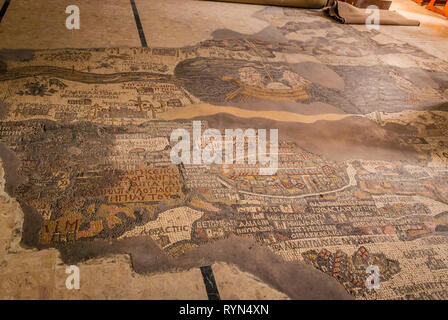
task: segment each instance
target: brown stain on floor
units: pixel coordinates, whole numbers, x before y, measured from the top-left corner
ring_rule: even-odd
[[[251,110],[230,106],[217,106],[204,103],[199,104],[195,104],[184,107],[180,110],[171,110],[161,114],[159,118],[162,120],[190,119],[198,117],[213,116],[222,113],[227,113],[236,117],[241,118],[249,119],[262,117],[268,119],[286,122],[311,123],[321,120],[328,120],[333,121],[342,119],[351,115],[340,113],[309,113],[305,114],[279,110]],[[323,106],[323,104],[315,104],[316,108]]]
[[[381,126],[371,120],[363,117],[346,115],[333,115],[335,120],[319,120],[317,116],[309,116],[317,121],[313,122],[296,122],[276,121],[264,118],[243,119],[226,113],[222,113],[211,116],[201,116],[190,120],[206,120],[210,128],[225,129],[246,128],[250,127],[254,129],[279,129],[279,140],[287,140],[295,142],[302,148],[310,152],[324,157],[330,160],[341,161],[356,159],[418,162],[419,154],[409,145],[403,144],[399,136],[405,134],[411,134],[415,131],[411,127],[402,125],[386,126]]]

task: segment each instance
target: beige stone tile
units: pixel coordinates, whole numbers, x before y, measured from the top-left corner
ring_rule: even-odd
[[[139,276],[136,278],[139,290],[141,290],[141,298],[146,299],[180,299],[203,300],[208,299],[203,281],[202,275],[199,268],[195,268],[188,271],[158,274],[143,278]]]
[[[65,273],[67,265],[57,265],[55,272],[55,299],[207,299],[207,295],[203,282],[201,273],[199,268],[195,268],[187,271],[162,273],[143,275],[136,274],[131,270],[129,261],[104,262],[100,260],[97,264],[79,264],[80,272],[80,290],[70,290],[66,288],[66,280],[69,275]]]
[[[0,271],[2,267],[2,262],[5,258],[6,254],[7,254],[10,243],[10,240],[8,239],[0,239]]]
[[[51,270],[37,270],[39,271],[19,272],[13,272],[5,274],[0,274],[0,299],[50,299],[52,295],[54,283],[54,272]]]
[[[179,47],[188,45],[192,45],[200,41],[212,38],[212,32],[218,29],[229,29],[237,32],[250,34],[258,32],[267,27],[268,23],[252,16],[265,7],[245,4],[236,4],[204,1],[182,0],[149,1],[141,0],[137,0],[136,3],[146,38],[149,46],[174,47]]]
[[[423,50],[443,60],[448,60],[448,41],[446,40],[448,36],[447,19],[441,15],[426,9],[425,6],[420,6],[416,3],[410,0],[393,0],[390,10],[395,10],[407,18],[412,19],[420,20],[420,26],[416,27],[402,26],[380,26],[379,32],[398,40],[406,42]],[[363,24],[355,27],[361,30],[367,30]]]
[[[24,1],[12,1],[0,26],[0,48],[16,49],[25,48],[35,49],[42,48],[89,48],[94,47],[141,46],[131,6],[129,0],[108,0],[96,1],[82,0],[78,1],[62,0],[37,1],[26,0]],[[80,30],[68,30],[64,24],[68,16],[65,12],[67,6],[77,4],[80,9]]]
[[[50,250],[46,250],[38,251],[36,250],[23,252],[19,253],[9,254],[5,257],[6,264],[4,268],[0,269],[0,274],[5,274],[13,272],[19,274],[25,272],[33,272],[41,270],[49,271],[54,270],[55,265],[56,261],[57,251],[55,248]]]
[[[290,299],[287,295],[280,292],[272,288],[251,274],[239,270],[236,266],[223,263],[217,263],[212,266],[215,279],[221,299],[226,300],[273,300]]]
[[[2,198],[1,200],[0,198],[0,239],[10,239],[11,237],[11,233],[14,226],[14,218],[16,206],[7,204],[5,205]]]

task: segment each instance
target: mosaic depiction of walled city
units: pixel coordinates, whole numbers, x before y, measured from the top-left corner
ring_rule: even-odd
[[[24,51],[17,57],[6,51],[0,52],[0,131],[1,151],[10,195],[18,199],[25,214],[24,243],[40,248],[52,247],[61,248],[75,243],[97,239],[122,239],[143,236],[154,242],[169,255],[174,256],[207,243],[233,236],[252,238],[288,261],[305,262],[334,277],[353,295],[359,298],[448,298],[448,113],[448,63],[376,31],[365,31],[317,17],[312,11],[287,9],[272,11],[265,9],[257,17],[271,24],[266,30],[254,35],[246,35],[226,30],[216,30],[211,39],[184,48],[136,48]],[[257,165],[242,164],[226,165],[185,164],[175,165],[170,161],[170,133],[177,128],[192,130],[192,119],[201,121],[202,128],[275,128],[279,129],[279,170],[273,175],[260,175]],[[380,290],[366,290],[365,285],[365,268],[373,264],[380,267],[381,286]]]

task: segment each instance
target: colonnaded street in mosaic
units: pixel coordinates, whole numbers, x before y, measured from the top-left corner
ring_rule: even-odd
[[[257,13],[256,18],[269,23],[269,27],[256,34],[242,34],[224,29],[215,30],[212,38],[191,46],[175,48],[133,48],[0,51],[0,152],[5,172],[6,192],[19,202],[24,215],[22,243],[35,249],[58,248],[65,262],[74,262],[112,252],[132,252],[132,258],[137,260],[139,254],[122,245],[128,239],[154,243],[174,260],[189,251],[225,239],[251,238],[288,262],[304,262],[337,279],[352,296],[361,299],[448,298],[448,63],[375,30],[363,31],[353,26],[337,24],[309,10],[267,8]],[[175,143],[169,139],[174,129],[184,128],[191,134],[194,121],[199,121],[202,132],[208,128],[224,129],[279,129],[278,170],[274,175],[260,175],[258,166],[245,163],[223,164],[173,164],[169,155]],[[379,266],[381,289],[367,290],[365,268],[370,265]],[[204,138],[200,147],[204,148],[212,142]]]

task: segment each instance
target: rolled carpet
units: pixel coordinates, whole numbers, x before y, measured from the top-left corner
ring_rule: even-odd
[[[273,5],[293,7],[304,8],[315,9],[319,9],[323,8],[326,4],[328,0],[211,0],[214,1],[224,2],[245,3],[252,4],[269,5]]]
[[[366,9],[357,8],[345,2],[334,0],[329,0],[327,5],[323,8],[323,12],[334,19],[341,23],[350,24],[365,24],[371,15],[371,12],[366,12]],[[403,16],[396,11],[386,10],[379,10],[379,16],[378,25],[391,25],[414,26],[419,26],[420,22],[417,20],[408,19]]]
[[[365,24],[371,15],[371,12],[366,12],[366,8],[358,8],[342,1],[332,0],[208,0],[211,1],[241,3],[268,5],[287,6],[292,7],[314,9],[323,9],[324,13],[339,22],[347,24]],[[395,11],[385,10],[379,10],[379,19],[378,24],[383,25],[419,26],[420,22],[417,20],[408,19]]]

